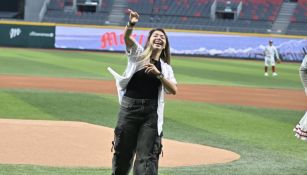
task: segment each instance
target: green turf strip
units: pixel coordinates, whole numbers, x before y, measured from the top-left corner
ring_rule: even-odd
[[[165,175],[183,175],[192,174],[201,175],[206,174],[213,175],[220,174],[243,175],[249,174],[253,175],[272,174],[290,175],[294,174],[301,175],[307,172],[307,146],[306,142],[299,141],[293,135],[292,128],[301,117],[305,111],[298,111],[271,109],[263,109],[248,107],[225,105],[216,105],[200,103],[172,101],[168,100],[166,106],[165,117],[164,134],[166,138],[195,143],[213,146],[225,149],[231,150],[241,155],[241,160],[226,164],[175,168],[160,168],[160,174]],[[0,116],[3,118],[15,118],[82,121],[90,123],[112,127],[115,126],[118,109],[117,97],[113,96],[103,95],[71,93],[59,93],[44,91],[18,90],[0,90]],[[0,165],[0,174],[5,174],[9,175],[18,174],[29,174],[33,175],[44,174],[50,175],[55,174],[110,174],[110,170],[101,169],[55,168],[36,166]],[[20,108],[26,113],[18,112]]]
[[[36,106],[34,105],[29,104],[28,102],[24,101],[19,97],[17,97],[13,94],[8,93],[0,91],[0,116],[3,118],[25,119],[40,119],[51,120],[53,119],[51,115],[49,115]]]
[[[174,60],[174,67],[177,78],[178,77],[179,81],[200,84],[198,83],[212,84],[225,85],[244,86],[267,87],[283,88],[287,88],[302,87],[299,81],[298,70],[298,64],[288,63],[282,64],[277,66],[277,70],[280,75],[279,77],[263,77],[263,62],[261,61],[230,60],[220,59],[212,59],[190,58],[180,57]]]
[[[111,75],[106,69],[109,66],[120,72],[123,72],[127,61],[124,53],[117,54],[98,52],[79,52],[55,50],[40,50],[24,49],[0,48],[0,74],[41,76],[56,77],[69,77],[78,78],[101,79],[113,79]],[[263,77],[263,61],[257,61],[235,60],[182,57],[172,56],[172,64],[178,83],[205,84],[237,86],[262,87],[271,88],[279,88],[302,89],[298,74],[299,63],[285,63],[277,65],[278,77]]]

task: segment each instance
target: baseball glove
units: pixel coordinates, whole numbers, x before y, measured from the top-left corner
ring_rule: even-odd
[[[279,64],[282,62],[281,59],[277,59],[276,62]]]

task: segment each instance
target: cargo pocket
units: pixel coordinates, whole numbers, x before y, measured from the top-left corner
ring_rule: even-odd
[[[112,162],[112,175],[119,174],[124,174],[120,172],[124,171],[123,170],[123,164],[120,157],[122,157],[122,155],[121,155],[124,151],[121,152],[121,146],[122,148],[120,141],[121,143],[121,139],[123,136],[123,132],[121,128],[116,127],[114,130],[114,140],[112,142],[112,148],[111,150],[112,152],[114,147],[114,150]]]
[[[153,149],[153,153],[156,157],[158,161],[159,157],[159,156],[162,152],[162,146],[163,148],[162,141],[162,133],[161,136],[158,136],[156,137]],[[163,157],[163,154],[162,155]]]
[[[116,127],[114,131],[114,140],[112,142],[112,147],[111,151],[113,152],[113,147],[115,151],[116,152],[114,153],[119,152],[120,148],[119,147],[121,146],[119,146],[122,135],[122,130],[120,128]]]
[[[114,148],[114,152],[112,162],[112,166],[113,172],[117,172],[119,169],[120,161],[119,163],[120,151],[120,142],[122,135],[122,131],[121,129],[116,127],[114,131],[114,140],[112,141],[112,145],[111,152],[113,152],[113,148]]]
[[[149,175],[157,175],[158,173],[159,155],[161,154],[162,148],[162,144],[161,142],[162,136],[156,136],[155,142],[154,142],[152,155],[149,158],[145,163],[145,173],[142,174]]]

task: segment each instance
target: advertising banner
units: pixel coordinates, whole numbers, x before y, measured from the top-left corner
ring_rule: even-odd
[[[54,48],[55,34],[55,26],[35,26],[27,25],[7,24],[0,24],[0,46],[8,46],[23,47],[44,48]]]
[[[264,59],[263,51],[269,40],[273,40],[274,44],[277,48],[282,59],[292,61],[299,61],[303,59],[304,55],[303,48],[307,46],[307,38],[286,38],[251,36],[236,35],[216,34],[197,33],[185,32],[170,32],[166,31],[170,42],[171,54],[194,55],[200,55],[217,57],[255,59]],[[113,29],[72,27],[56,26],[56,32],[55,47],[58,48],[81,49],[92,50],[119,51],[124,51],[125,47],[123,37],[123,29]],[[144,46],[147,39],[148,30],[134,30],[133,35],[138,43]]]

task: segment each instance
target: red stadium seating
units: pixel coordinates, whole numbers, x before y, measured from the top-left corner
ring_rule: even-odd
[[[263,20],[266,21],[274,21],[276,18],[280,9],[282,2],[282,0],[241,0],[243,1],[243,5],[242,10],[240,15],[240,19]]]
[[[242,1],[242,7],[238,19],[234,21],[227,19],[218,19],[212,20],[210,15],[211,13],[211,8],[214,0],[126,0],[123,13],[128,13],[128,9],[136,10],[141,15],[141,19],[138,25],[145,27],[154,27],[158,25],[165,28],[178,28],[204,30],[226,31],[245,32],[252,32],[267,33],[271,31],[272,25],[276,19],[284,0],[216,0],[217,4],[217,10],[223,10],[229,5],[234,12]],[[64,7],[71,3],[74,0],[50,0],[47,12],[43,20],[50,22],[76,23],[87,24],[109,24],[107,20],[108,20],[113,7],[114,0],[102,0],[97,12],[93,13],[81,12],[77,13],[64,10]],[[307,0],[298,0],[298,5],[293,16],[291,18],[290,30],[294,31],[299,30],[305,30],[307,21]],[[128,19],[128,15],[124,15],[124,18],[118,25],[125,25]],[[77,2],[84,1],[86,0],[77,0]]]
[[[298,4],[296,9],[295,10],[294,14],[291,20],[291,22],[307,22],[307,0],[298,0]]]
[[[288,28],[287,34],[305,35],[306,35],[306,33],[301,31],[306,31],[307,25],[307,0],[298,0],[298,3],[293,15],[291,18],[291,22]]]

